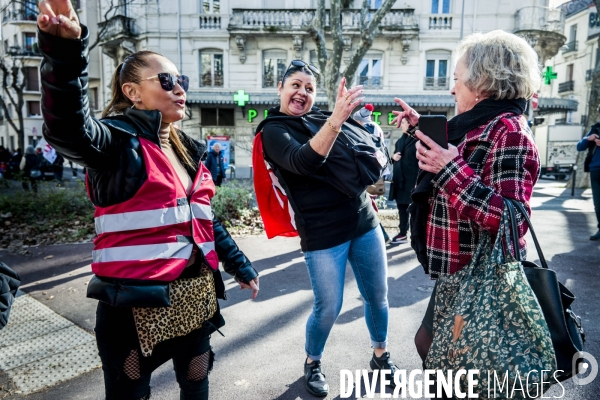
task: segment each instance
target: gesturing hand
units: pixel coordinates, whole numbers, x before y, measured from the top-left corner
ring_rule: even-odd
[[[400,127],[402,120],[406,118],[411,126],[415,126],[418,124],[418,120],[420,116],[416,111],[409,106],[402,100],[399,98],[394,98],[394,101],[403,108],[403,111],[397,111],[393,110],[392,113],[397,116],[392,120],[390,125],[396,125],[396,128]]]
[[[252,294],[251,297],[253,300],[257,297],[259,290],[259,277],[256,277],[247,284],[239,281],[240,289],[248,289],[252,290]]]
[[[41,0],[39,4],[40,11],[37,20],[40,30],[53,35],[69,39],[79,39],[81,35],[81,27],[77,16],[73,8],[70,0]]]
[[[363,94],[362,85],[356,86],[346,90],[345,83],[346,85],[346,79],[344,76],[340,81],[337,94],[336,102],[330,118],[332,124],[337,127],[341,126],[348,118],[353,110],[358,105],[364,100]]]

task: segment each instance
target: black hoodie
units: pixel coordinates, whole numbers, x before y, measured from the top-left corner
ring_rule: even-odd
[[[368,232],[378,225],[379,221],[369,196],[366,192],[354,197],[350,197],[336,189],[324,180],[325,173],[324,168],[327,158],[316,153],[308,143],[314,134],[303,125],[276,119],[269,120],[269,118],[286,116],[276,108],[269,109],[269,117],[257,128],[262,130],[263,148],[267,159],[275,167],[277,176],[283,184],[295,214],[296,226],[301,239],[302,251],[311,251],[327,249],[351,240]],[[322,113],[316,107],[307,114]]]

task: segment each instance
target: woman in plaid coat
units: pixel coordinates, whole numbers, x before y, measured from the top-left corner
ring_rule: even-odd
[[[459,44],[458,53],[459,57],[454,73],[455,87],[451,90],[457,104],[457,115],[448,122],[448,149],[444,149],[418,129],[415,136],[422,141],[416,143],[420,171],[416,187],[412,194],[411,217],[411,244],[426,272],[434,279],[443,274],[454,274],[470,262],[482,230],[497,234],[504,207],[503,197],[518,200],[528,208],[534,185],[538,179],[540,162],[534,139],[523,114],[527,101],[540,86],[541,78],[537,55],[524,39],[500,30],[482,34],[478,33],[469,36]],[[421,358],[425,360],[432,342],[435,294],[434,289],[426,314],[414,340]],[[395,111],[397,126],[405,118],[415,127],[418,122],[419,114],[400,99],[395,99],[404,111]],[[526,228],[521,215],[516,215],[519,222],[519,239],[524,250]]]

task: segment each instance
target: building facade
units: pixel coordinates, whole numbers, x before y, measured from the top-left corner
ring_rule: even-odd
[[[159,0],[143,5],[125,4],[118,14],[103,23],[111,26],[103,45],[103,69],[110,72],[131,50],[152,49],[171,59],[182,73],[191,77],[188,95],[188,116],[182,123],[183,130],[197,139],[214,135],[231,137],[237,177],[249,176],[251,140],[256,127],[264,118],[268,109],[278,105],[277,83],[292,59],[301,59],[316,64],[316,46],[307,29],[315,14],[317,4],[315,0],[224,0],[172,1]],[[495,2],[464,0],[464,18],[461,18],[463,2],[458,0],[425,0],[396,3],[380,25],[380,32],[358,69],[354,84],[364,84],[366,101],[375,104],[375,116],[392,143],[402,132],[389,125],[391,111],[398,108],[392,100],[398,95],[422,113],[437,113],[452,117],[455,109],[450,82],[456,60],[455,48],[462,34],[499,29],[523,34],[531,39],[542,57],[549,57],[565,42],[560,10],[553,24],[547,0],[500,0]],[[357,24],[362,1],[348,1],[348,8],[342,10],[344,45],[342,68],[358,44],[360,32]],[[322,88],[317,95],[316,106],[327,109],[326,96]],[[372,12],[381,5],[381,0],[371,0]]]
[[[251,144],[255,128],[265,117],[268,109],[278,105],[277,83],[292,59],[301,59],[316,64],[316,46],[307,29],[316,12],[316,0],[247,0],[152,0],[148,1],[122,0],[111,2],[104,0],[82,0],[76,4],[81,21],[90,28],[90,43],[100,43],[91,53],[90,68],[91,102],[98,113],[110,100],[110,83],[114,69],[131,52],[148,48],[171,59],[182,73],[190,77],[186,118],[180,123],[185,132],[198,139],[205,139],[209,136],[225,136],[231,138],[232,162],[236,165],[236,177],[248,177],[251,173]],[[364,84],[366,101],[375,104],[374,119],[379,122],[392,145],[401,132],[389,124],[393,110],[398,108],[393,101],[393,97],[401,97],[421,113],[443,114],[450,118],[456,111],[450,90],[456,57],[455,48],[461,37],[476,31],[504,30],[524,35],[536,49],[543,61],[553,56],[564,43],[564,12],[547,9],[548,0],[501,0],[494,2],[467,0],[459,0],[415,0],[410,2],[397,2],[379,25],[380,33],[358,67],[353,84]],[[2,23],[3,57],[11,57],[10,48],[34,48],[36,25],[33,11],[20,12],[22,6],[15,5],[15,12],[5,12]],[[25,106],[27,145],[41,136],[41,119],[39,109],[39,78],[35,86],[40,59],[38,54],[26,53],[32,85]],[[360,32],[358,22],[362,1],[350,0],[342,11],[344,46],[342,71],[358,45]],[[5,139],[5,146],[11,147],[15,136],[5,122],[0,127],[0,142]],[[327,110],[325,89],[319,88],[316,106]],[[556,102],[540,99],[540,108],[556,107]],[[381,0],[371,0],[371,13],[381,6]],[[0,0],[0,4],[7,5],[12,0]]]
[[[22,107],[24,132],[24,146],[37,145],[42,137],[42,122],[40,99],[41,101],[39,70],[41,58],[37,45],[37,16],[38,12],[37,1],[33,0],[0,0],[0,6],[2,22],[1,27],[1,38],[0,57],[2,62],[9,68],[23,65],[22,75],[18,78],[24,80],[23,103]],[[3,114],[0,123],[0,144],[12,150],[19,146],[16,132],[7,121],[10,117],[18,128],[20,125],[17,113],[17,106],[11,103],[10,98],[17,99],[17,93],[13,90],[1,86],[0,90],[4,99],[8,106],[8,115]],[[90,52],[89,80],[90,92],[90,103],[94,109],[99,109],[102,104],[100,100],[101,89],[100,85],[101,79],[99,47]],[[90,34],[92,38],[98,33],[96,29],[98,12],[97,3],[85,0],[72,1],[81,21],[90,27]]]

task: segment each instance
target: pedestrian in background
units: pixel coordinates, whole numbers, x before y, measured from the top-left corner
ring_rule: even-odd
[[[17,149],[13,151],[9,161],[8,169],[10,174],[10,177],[13,177],[20,172],[20,164],[23,157],[23,153],[21,148],[17,148]]]
[[[392,169],[393,173],[388,200],[395,200],[397,205],[399,220],[399,233],[392,238],[391,244],[398,244],[407,243],[407,237],[409,226],[409,217],[408,208],[411,202],[411,192],[415,185],[419,171],[418,162],[416,155],[416,140],[413,135],[408,135],[409,123],[406,118],[401,121],[400,126],[403,132],[400,138],[396,141],[392,158],[393,165]]]
[[[411,207],[411,244],[426,272],[435,280],[443,274],[455,274],[469,264],[477,247],[482,229],[496,236],[499,229],[504,207],[504,198],[518,200],[529,210],[529,202],[540,172],[540,159],[532,133],[523,114],[527,101],[540,88],[541,76],[536,53],[524,39],[503,31],[496,30],[488,33],[470,35],[461,42],[457,51],[459,56],[454,74],[455,86],[450,90],[457,104],[457,115],[448,122],[448,149],[444,149],[423,133],[417,130],[416,156],[421,170],[412,197],[414,203]],[[415,343],[420,357],[425,361],[434,337],[436,290],[435,286],[426,313],[415,337]],[[392,111],[397,115],[394,121],[398,126],[405,117],[412,126],[418,126],[419,114],[400,99],[395,99],[404,111]],[[527,223],[517,210],[519,242],[525,260]]]
[[[61,154],[57,152],[56,154],[56,158],[52,164],[53,168],[54,176],[54,180],[58,181],[57,182],[57,186],[62,188],[63,182],[64,161],[64,157]]]
[[[600,150],[598,149],[600,146],[600,121],[591,127],[590,131],[587,134],[577,145],[577,151],[588,151],[584,165],[584,171],[590,173],[590,178],[592,193],[594,207],[597,220],[597,225],[598,231],[594,234],[590,236],[590,240],[600,240]],[[600,106],[597,111],[600,115]]]
[[[207,148],[171,125],[185,117],[185,102],[189,79],[179,73],[171,61],[155,52],[143,51],[128,55],[113,73],[112,97],[100,120],[91,117],[88,95],[89,29],[81,24],[69,0],[47,0],[39,3],[38,42],[43,58],[40,69],[44,120],[43,137],[61,154],[87,168],[86,182],[91,200],[95,207],[96,236],[92,264],[93,276],[88,285],[87,296],[98,300],[95,330],[98,349],[103,368],[106,399],[149,399],[151,373],[168,360],[172,360],[182,399],[209,399],[208,376],[215,358],[210,345],[210,335],[224,324],[216,298],[225,299],[225,287],[218,268],[221,260],[226,271],[236,278],[242,288],[251,289],[253,299],[258,293],[258,274],[222,225],[214,217],[209,200],[215,195],[215,187],[201,161]]]
[[[222,182],[225,181],[224,154],[223,155],[221,144],[217,142],[213,144],[212,149],[208,153],[204,164],[210,172],[212,176],[213,181],[216,186],[221,186]]]
[[[368,131],[373,135],[377,136],[383,143],[384,140],[384,135],[382,130],[380,126],[372,120],[371,115],[374,110],[374,106],[371,104],[366,104],[366,105],[354,113],[353,116],[354,120],[358,122]],[[382,177],[377,184],[382,185],[385,190],[385,177],[390,174],[389,168],[386,167],[386,169],[383,173]],[[380,227],[384,236],[384,240],[387,244],[391,240],[385,229],[380,222]],[[378,195],[371,192],[369,193],[376,198]]]
[[[33,192],[37,193],[38,189],[37,185],[37,181],[41,176],[41,172],[39,169],[39,160],[36,154],[33,146],[30,145],[26,147],[25,155],[21,164],[21,168],[23,171],[23,177],[22,186],[24,190],[29,190],[30,185]],[[32,176],[32,171],[34,171],[34,175],[36,174],[35,170],[39,176]]]

